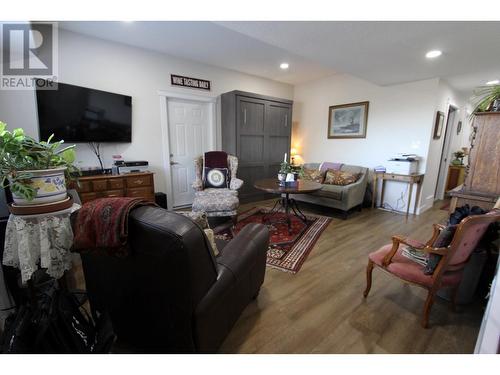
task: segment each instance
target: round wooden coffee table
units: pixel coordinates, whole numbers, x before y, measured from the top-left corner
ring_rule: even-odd
[[[307,217],[303,214],[298,205],[296,200],[288,196],[291,194],[305,194],[314,192],[319,190],[323,187],[320,183],[306,180],[298,180],[297,184],[284,186],[281,186],[277,179],[270,178],[268,179],[259,180],[254,183],[254,187],[258,189],[269,193],[280,194],[280,198],[276,202],[271,210],[264,216],[263,220],[265,221],[274,214],[283,210],[285,214],[285,219],[274,221],[267,220],[272,224],[279,223],[286,223],[288,227],[288,231],[291,232],[291,222],[290,218],[292,214],[301,220],[305,224],[307,224]]]

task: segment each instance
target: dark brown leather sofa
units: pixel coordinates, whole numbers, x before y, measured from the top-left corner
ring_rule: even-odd
[[[249,224],[221,250],[221,254],[215,259],[200,227],[188,218],[157,207],[141,207],[132,211],[129,218],[129,241],[131,249],[129,257],[119,258],[103,254],[82,254],[82,261],[90,303],[96,310],[109,312],[117,338],[117,344],[131,352],[154,353],[211,353],[216,352],[243,310],[252,299],[256,298],[264,280],[268,232],[265,226],[258,224]]]

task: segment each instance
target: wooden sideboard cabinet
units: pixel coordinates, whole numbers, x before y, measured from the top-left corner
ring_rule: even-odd
[[[151,202],[155,202],[153,172],[145,172],[141,173],[133,173],[118,175],[102,175],[79,177],[80,186],[79,187],[74,184],[74,188],[78,191],[80,198],[83,203],[99,198],[106,197],[134,197],[143,198]]]
[[[447,178],[445,191],[448,192],[453,189],[460,185],[462,185],[464,182],[466,167],[465,165],[461,165],[457,166],[453,165],[450,165],[448,169],[448,174]]]
[[[494,205],[500,195],[500,112],[483,112],[475,115],[474,119],[471,145],[469,157],[469,165],[466,170],[464,184],[448,192],[452,198],[450,205],[450,213],[454,211],[456,207],[459,207],[465,204],[472,206],[476,205],[486,210],[490,210]]]

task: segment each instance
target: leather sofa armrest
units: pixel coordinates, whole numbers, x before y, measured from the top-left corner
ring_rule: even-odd
[[[222,249],[220,254],[216,259],[218,267],[218,275],[217,280],[197,306],[196,311],[197,315],[203,314],[211,309],[219,301],[224,298],[224,294],[229,290],[232,284],[235,284],[242,279],[255,267],[257,262],[262,262],[261,267],[265,268],[265,262],[269,241],[269,233],[267,227],[261,224],[252,223],[244,227],[237,236]]]
[[[216,259],[217,264],[230,270],[236,278],[255,263],[257,258],[256,255],[266,254],[269,243],[269,233],[268,229],[265,225],[252,223],[243,228],[233,240],[228,243],[222,250],[220,255]]]

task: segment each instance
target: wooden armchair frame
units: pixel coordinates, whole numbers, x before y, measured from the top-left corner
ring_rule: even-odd
[[[472,225],[483,224],[487,226],[496,221],[500,221],[500,209],[494,209],[490,214],[469,216],[463,219],[457,228],[450,245],[446,247],[436,248],[432,246],[435,241],[445,226],[440,224],[433,224],[433,235],[425,244],[399,235],[392,236],[392,248],[385,256],[382,263],[382,268],[369,259],[366,271],[367,284],[362,296],[367,297],[371,288],[372,282],[372,273],[375,266],[392,275],[398,277],[386,269],[388,267],[399,248],[402,243],[430,254],[437,254],[442,256],[432,275],[433,282],[430,287],[426,285],[421,284],[402,279],[406,283],[418,286],[427,290],[428,294],[424,305],[423,316],[421,324],[424,328],[428,327],[430,311],[433,304],[436,293],[441,287],[442,277],[448,268],[449,263],[454,253],[462,241],[463,236]],[[456,297],[459,284],[452,288],[452,297],[451,302],[453,311],[456,307]],[[471,254],[464,262],[453,267],[465,266]]]

